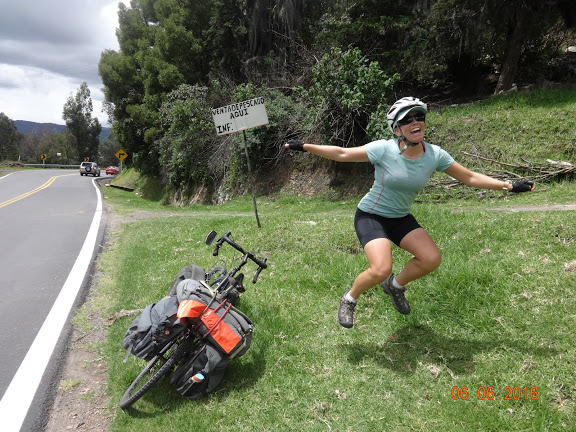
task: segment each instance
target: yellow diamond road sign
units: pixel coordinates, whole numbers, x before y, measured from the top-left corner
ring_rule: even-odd
[[[121,149],[114,155],[121,161],[122,161],[129,155]]]

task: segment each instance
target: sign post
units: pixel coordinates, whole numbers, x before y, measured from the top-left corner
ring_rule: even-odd
[[[256,220],[258,228],[262,228],[260,222],[258,215],[254,187],[254,179],[252,174],[247,146],[246,130],[252,128],[263,126],[269,124],[267,113],[263,97],[257,98],[214,109],[211,110],[217,134],[219,136],[241,131],[243,132],[244,146],[247,163],[248,172],[251,182],[252,196]]]
[[[119,159],[120,163],[120,173],[122,170],[122,161],[129,155],[122,149],[121,149],[114,155]]]

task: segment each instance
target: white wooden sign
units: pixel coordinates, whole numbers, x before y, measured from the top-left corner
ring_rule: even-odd
[[[267,113],[263,97],[257,98],[241,102],[218,108],[211,109],[214,122],[216,129],[217,135],[224,135],[244,130],[269,124]]]

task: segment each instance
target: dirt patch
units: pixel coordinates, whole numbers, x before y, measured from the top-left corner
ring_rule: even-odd
[[[544,205],[522,206],[515,206],[495,208],[491,208],[490,210],[495,211],[520,212],[529,212],[552,211],[561,211],[576,210],[576,204],[555,204],[551,205]]]
[[[73,339],[69,348],[64,372],[62,376],[49,421],[45,431],[52,432],[61,432],[71,430],[99,432],[106,431],[113,414],[108,407],[109,399],[105,391],[107,376],[106,362],[98,353],[96,348],[90,347],[90,343],[98,343],[105,340],[106,333],[102,325],[88,332],[74,331]]]
[[[98,281],[99,277],[97,273],[91,280],[88,290],[87,297],[82,307],[84,317],[82,325],[73,324],[72,336],[66,354],[66,358],[56,396],[45,432],[81,431],[102,432],[108,430],[109,423],[114,414],[114,409],[110,409],[110,399],[106,392],[107,370],[106,359],[102,357],[99,348],[106,339],[108,324],[98,308],[98,304],[102,295],[98,290]],[[106,249],[117,239],[113,236],[118,232],[119,226],[125,218],[118,215],[111,208],[106,207],[107,218],[102,247]]]

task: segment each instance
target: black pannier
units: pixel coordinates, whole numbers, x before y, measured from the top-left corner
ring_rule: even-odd
[[[213,391],[220,383],[223,379],[228,362],[227,357],[209,343],[205,342],[198,345],[190,355],[187,360],[180,364],[171,377],[171,383],[180,394],[184,397],[191,400],[204,396]]]
[[[147,361],[151,360],[165,345],[183,331],[186,327],[176,316],[178,308],[178,299],[173,295],[172,297],[166,297],[155,303],[146,306],[142,312],[132,322],[123,339],[123,345],[126,350],[132,354]]]

